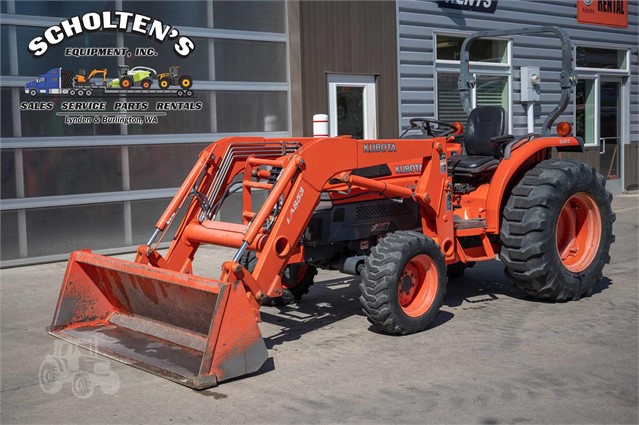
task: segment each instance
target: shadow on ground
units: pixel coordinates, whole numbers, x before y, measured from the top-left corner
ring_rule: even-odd
[[[287,306],[269,307],[262,308],[262,320],[266,323],[276,326],[278,330],[275,334],[265,338],[266,347],[270,349],[285,342],[297,340],[307,333],[329,326],[353,316],[364,316],[359,301],[359,277],[343,276],[344,277],[317,282],[299,303]],[[530,297],[513,285],[503,272],[503,266],[498,260],[479,264],[467,270],[465,274],[458,278],[449,278],[444,306],[453,309],[462,306],[471,307],[476,304],[488,302],[505,297],[525,300],[529,302],[547,302]],[[455,313],[443,309],[428,329],[432,329],[444,325],[455,317]],[[593,287],[593,296],[607,289],[612,282],[609,278],[604,278]],[[383,333],[371,325],[368,330],[375,333]]]

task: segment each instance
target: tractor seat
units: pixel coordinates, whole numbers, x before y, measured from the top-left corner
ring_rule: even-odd
[[[496,169],[503,155],[501,145],[505,142],[512,140],[512,136],[503,136],[505,131],[505,110],[499,106],[479,106],[471,111],[464,132],[464,146],[465,154],[452,156],[448,160],[449,174],[453,176],[471,176],[491,172]]]
[[[448,158],[448,170],[450,175],[457,176],[471,176],[471,175],[487,173],[496,169],[500,161],[491,156],[478,156],[456,155]]]

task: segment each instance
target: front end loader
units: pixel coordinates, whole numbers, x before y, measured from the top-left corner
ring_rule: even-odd
[[[466,126],[427,119],[413,119],[410,124],[424,133],[420,139],[357,140],[349,136],[308,138],[227,137],[207,146],[158,221],[149,242],[139,247],[134,263],[79,250],[71,255],[50,332],[55,336],[198,390],[259,370],[268,356],[258,325],[261,305],[294,291],[296,300],[308,289],[316,268],[335,269],[361,276],[360,301],[369,321],[386,333],[407,334],[425,330],[437,316],[445,294],[448,268],[501,257],[507,273],[524,292],[539,298],[561,301],[588,295],[601,276],[611,243],[613,215],[603,178],[583,163],[551,159],[551,151],[582,150],[583,141],[571,135],[568,123],[559,123],[556,135],[551,133],[553,122],[564,111],[577,78],[571,67],[572,44],[564,32],[552,26],[516,31],[522,33],[553,32],[562,42],[561,102],[544,123],[542,133],[516,137],[505,134],[504,109],[488,105],[470,110],[470,94],[474,81],[468,72],[468,51],[476,38],[510,35],[509,30],[472,34],[462,46],[461,99],[469,114]],[[236,248],[235,257],[224,263],[218,280],[193,275],[192,262],[201,243]],[[241,224],[218,221],[221,205],[238,188],[242,197]],[[162,256],[157,247],[172,225],[176,228],[168,251]],[[257,189],[268,194],[260,208],[253,208],[252,195]],[[179,212],[185,218],[175,222]]]

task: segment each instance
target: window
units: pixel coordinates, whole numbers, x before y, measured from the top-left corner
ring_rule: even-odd
[[[285,2],[279,1],[264,0],[262,1],[213,1],[213,12],[214,28],[223,29],[251,31],[259,31],[277,33],[286,33],[286,17]]]
[[[576,66],[582,68],[597,68],[608,69],[627,70],[627,66],[626,59],[627,55],[625,50],[608,49],[588,47],[578,46],[576,49]]]
[[[475,105],[480,106],[489,105],[500,106],[504,108],[504,110],[508,110],[509,98],[508,81],[508,77],[504,76],[484,75],[478,75],[475,91]]]
[[[189,171],[202,148],[214,140],[232,133],[265,133],[280,136],[290,133],[287,14],[287,3],[280,0],[258,0],[235,2],[221,0],[168,2],[98,0],[86,2],[60,1],[16,1],[0,1],[2,14],[11,9],[11,23],[0,24],[0,74],[15,78],[3,79],[0,91],[1,137],[9,139],[0,151],[1,227],[0,266],[22,264],[33,261],[31,257],[64,258],[70,250],[87,247],[102,249],[131,246],[148,240],[154,222],[168,203],[168,198]],[[108,82],[119,75],[118,64],[149,67],[166,74],[171,66],[180,66],[179,75],[190,75],[194,84],[194,95],[187,100],[196,109],[170,110],[155,123],[125,125],[90,122],[66,126],[60,104],[74,99],[57,94],[32,97],[24,91],[24,82],[37,81],[39,85],[68,84],[83,68],[86,76],[94,69],[108,69]],[[140,13],[176,27],[196,44],[195,52],[184,59],[176,55],[173,42],[159,43],[150,38],[128,33],[102,31],[82,33],[51,47],[45,56],[34,58],[25,48],[34,37],[41,36],[46,26],[74,16],[115,9]],[[65,49],[71,47],[111,47],[126,46],[132,54],[124,57],[102,56],[87,59],[65,55]],[[93,91],[91,100],[106,102],[106,112],[116,112],[113,104],[129,97],[101,96],[100,91]],[[53,110],[20,110],[19,101],[53,102]],[[167,94],[161,97],[149,96],[139,99],[149,103],[147,111],[159,113],[156,102],[172,102],[178,100]],[[157,55],[143,57],[134,53],[137,47],[155,49]],[[157,167],[158,161],[168,163],[168,167]],[[93,83],[103,82],[99,73]],[[172,239],[168,233],[164,243]],[[17,53],[16,63],[10,63]]]
[[[328,75],[329,101],[329,127],[331,136],[344,135],[349,135],[359,139],[375,139],[377,135],[376,94],[375,76],[349,75]]]
[[[510,123],[510,77],[511,73],[509,41],[501,39],[478,39],[472,45],[470,51],[471,71],[476,79],[476,84],[471,93],[471,101],[473,107],[484,105],[495,105],[503,107],[506,112]],[[439,120],[452,122],[457,121],[465,122],[468,118],[462,106],[457,85],[459,73],[460,50],[465,37],[457,35],[445,35],[437,34],[435,39],[436,57],[436,84],[437,116]]]
[[[215,79],[219,81],[242,81],[265,82],[287,82],[287,69],[286,44],[273,42],[242,40],[214,39],[215,61]]]
[[[437,93],[438,119],[443,121],[452,122],[459,121],[464,122],[468,119],[462,106],[457,87],[458,74],[437,73]]]
[[[595,80],[591,79],[580,79],[577,84],[576,89],[575,126],[576,135],[583,138],[586,145],[596,145],[595,124],[596,95]]]
[[[508,43],[506,40],[488,39],[480,39],[473,42],[470,51],[470,57],[471,61],[479,62],[500,63],[508,63]],[[443,60],[460,61],[461,47],[465,37],[442,35],[437,35],[437,60]]]

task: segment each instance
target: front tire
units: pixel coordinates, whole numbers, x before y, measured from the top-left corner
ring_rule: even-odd
[[[282,296],[265,300],[262,305],[276,306],[287,305],[299,302],[305,294],[309,292],[310,287],[314,282],[314,278],[317,273],[316,267],[302,263],[297,264],[290,264],[286,266],[282,279]],[[257,263],[257,257],[254,251],[246,251],[240,259],[239,263],[252,273]]]
[[[133,78],[132,78],[129,76],[123,76],[125,77],[121,77],[119,81],[120,85],[120,88],[127,90],[131,88],[132,87],[134,83]]]
[[[160,88],[165,89],[169,88],[170,84],[171,86],[171,80],[168,78],[164,77],[160,79],[159,79],[158,83],[159,83]]]
[[[577,300],[582,296],[591,294],[594,284],[601,279],[603,266],[610,261],[609,250],[614,238],[612,227],[615,217],[611,207],[612,196],[605,188],[605,179],[590,166],[576,161],[553,159],[542,162],[527,172],[514,189],[504,209],[504,214],[500,236],[502,245],[500,256],[506,267],[506,275],[513,280],[514,284],[529,295],[537,298],[556,301]]]
[[[425,330],[433,321],[441,308],[446,290],[447,276],[446,266],[443,254],[435,242],[423,234],[411,231],[398,231],[387,235],[374,246],[366,260],[360,285],[360,301],[369,321],[384,332],[392,334],[410,334]]]

